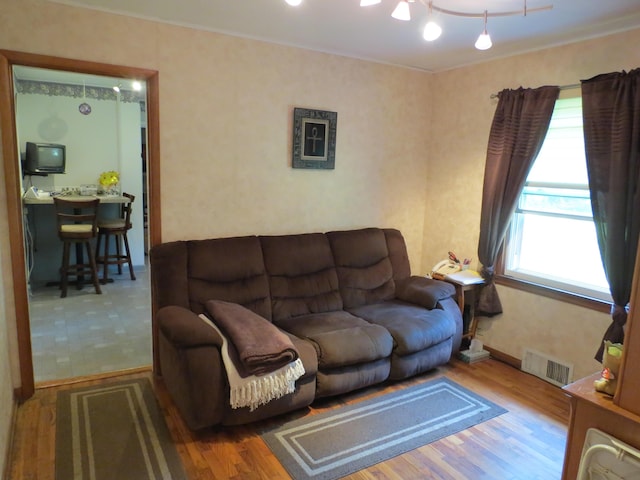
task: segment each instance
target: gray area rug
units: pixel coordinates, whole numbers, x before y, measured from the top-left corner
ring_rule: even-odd
[[[137,379],[92,387],[61,391],[57,396],[56,423],[56,460],[55,471],[57,480],[82,479],[98,480],[107,479],[112,480],[183,479],[187,478],[148,379]]]
[[[439,378],[434,380],[352,405],[295,420],[262,434],[262,438],[294,480],[334,480],[455,433],[502,414],[508,411],[446,378]]]

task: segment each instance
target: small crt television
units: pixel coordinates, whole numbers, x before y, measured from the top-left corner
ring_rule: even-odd
[[[26,142],[26,152],[24,169],[26,174],[60,174],[65,173],[66,159],[66,149],[65,145],[45,143]]]

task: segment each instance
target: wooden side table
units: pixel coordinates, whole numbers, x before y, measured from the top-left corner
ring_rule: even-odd
[[[443,277],[441,279],[455,286],[456,292],[457,302],[464,320],[465,308],[467,304],[469,308],[468,323],[466,330],[461,338],[470,340],[474,338],[477,330],[477,320],[475,316],[475,308],[478,298],[478,293],[484,284],[484,281],[477,283],[464,283],[448,277]]]

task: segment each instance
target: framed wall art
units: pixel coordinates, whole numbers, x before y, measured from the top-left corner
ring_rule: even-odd
[[[293,131],[292,168],[321,169],[335,169],[335,156],[337,121],[337,112],[300,108],[294,108]]]

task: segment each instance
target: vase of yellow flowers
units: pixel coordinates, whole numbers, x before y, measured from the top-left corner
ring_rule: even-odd
[[[102,194],[111,195],[119,195],[118,189],[119,177],[119,173],[116,171],[107,171],[100,174],[99,181],[102,190]]]

